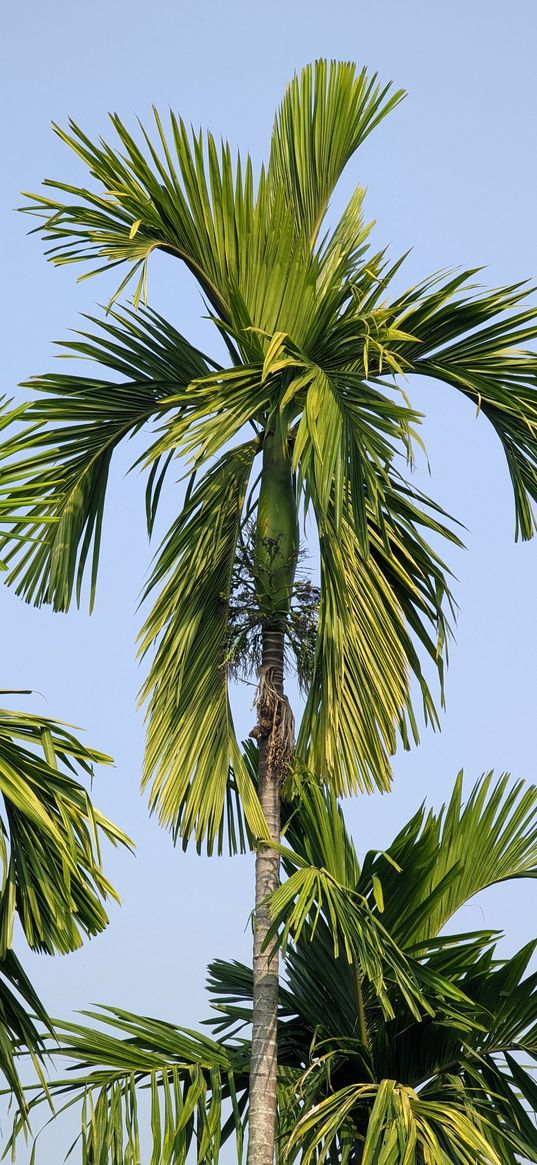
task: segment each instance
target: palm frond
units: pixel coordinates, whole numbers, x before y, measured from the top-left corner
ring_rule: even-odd
[[[287,944],[278,1013],[278,1161],[326,1160],[332,1165],[364,1158],[399,1165],[403,1161],[443,1165],[454,1159],[468,1165],[515,1165],[521,1157],[537,1162],[537,1132],[531,1114],[537,1095],[534,1073],[537,1060],[537,973],[527,973],[535,941],[507,960],[498,957],[494,932],[451,934],[415,943],[411,968],[422,988],[428,1007],[414,1010],[396,976],[385,976],[393,1014],[384,1014],[377,983],[361,974],[357,959],[348,962],[342,942],[337,953],[326,897]],[[49,1087],[57,1110],[82,1102],[83,1162],[110,1165],[136,1160],[138,1128],[145,1124],[152,1162],[183,1161],[197,1139],[198,1160],[215,1161],[220,1144],[236,1136],[239,1158],[247,1119],[249,1043],[245,1030],[251,1021],[253,981],[251,968],[217,959],[209,969],[212,1038],[112,1008],[87,1016],[98,1027],[59,1023],[59,1053],[75,1062],[71,1072],[53,1080]],[[331,897],[342,929],[357,906],[351,883],[357,874],[364,883],[369,856],[361,872],[334,796],[305,780],[301,799],[288,806],[287,835],[299,848],[285,857],[287,870],[307,870],[310,854],[325,862],[321,890],[336,886],[336,876],[328,877],[328,867],[350,881]],[[405,908],[405,878],[400,873],[390,888],[384,881],[387,947],[394,943],[392,896]],[[495,846],[494,818],[487,817],[480,826]],[[411,821],[405,833],[414,835],[419,859],[420,833]],[[382,858],[385,871],[393,868],[393,846]],[[371,913],[380,909],[371,891],[372,870],[368,875]],[[47,1100],[42,1090],[31,1101],[32,1112]],[[383,970],[390,960],[383,951]]]
[[[365,69],[358,73],[354,64],[335,61],[318,60],[312,65],[306,66],[289,84],[275,120],[267,178],[274,191],[283,188],[293,209],[296,223],[311,247],[316,239],[334,189],[346,165],[359,146],[379,123],[404,97],[402,90],[390,94],[391,85],[381,87],[375,74],[369,78]]]
[[[146,593],[158,589],[158,596],[141,635],[141,653],[146,654],[156,643],[156,650],[142,694],[148,705],[148,729],[143,784],[150,787],[150,804],[162,823],[186,840],[193,834],[199,847],[205,840],[210,852],[215,842],[222,849],[226,813],[228,838],[231,850],[244,849],[245,835],[242,813],[254,838],[267,835],[254,784],[246,769],[235,734],[229,701],[226,668],[229,596],[242,510],[257,444],[255,440],[224,454],[192,490],[160,551]],[[232,768],[233,786],[228,782]]]
[[[283,851],[288,863],[298,867],[270,897],[269,906],[272,923],[267,942],[272,943],[276,938],[285,953],[290,937],[296,944],[305,930],[311,943],[314,939],[319,917],[323,917],[332,938],[335,960],[343,952],[349,964],[356,964],[361,975],[371,983],[386,1017],[393,1018],[394,1014],[386,984],[387,977],[395,982],[399,991],[406,1000],[410,1010],[417,1016],[428,1010],[428,1005],[406,959],[370,908],[365,898],[355,893],[350,887],[342,885],[324,869],[309,865],[290,851]]]
[[[198,469],[215,455],[221,454],[226,445],[238,436],[245,425],[262,416],[270,403],[270,390],[262,381],[262,365],[260,363],[217,370],[192,381],[186,393],[168,399],[168,406],[180,406],[176,415],[167,418],[159,428],[156,440],[148,451],[147,464],[152,465],[157,458],[165,456],[171,451],[188,456],[193,469]]]
[[[56,133],[87,167],[97,187],[92,190],[47,179],[44,194],[29,194],[25,210],[40,220],[38,227],[48,245],[47,255],[55,264],[98,261],[89,274],[110,266],[126,264],[127,270],[114,299],[136,275],[135,304],[146,294],[148,260],[153,250],[162,249],[187,263],[221,322],[273,329],[277,312],[297,325],[300,316],[304,322],[316,299],[308,259],[331,194],[345,165],[362,141],[403,96],[401,91],[393,94],[350,64],[317,62],[292,81],[275,121],[267,176],[262,170],[255,193],[251,160],[233,162],[227,143],[219,151],[211,134],[189,134],[182,120],[171,112],[167,131],[155,109],[155,143],[142,125],[139,143],[116,114],[111,119],[119,150],[102,140],[95,144],[72,120],[67,131],[55,126]],[[278,274],[279,290],[274,296],[274,274]]]
[[[219,151],[211,134],[189,134],[183,121],[170,111],[168,136],[158,112],[154,110],[156,144],[140,124],[140,145],[116,113],[111,116],[119,151],[102,140],[96,144],[72,121],[67,132],[55,126],[56,134],[83,160],[96,184],[95,190],[48,180],[44,183],[55,195],[28,194],[29,202],[23,209],[40,220],[39,230],[47,244],[47,257],[56,264],[80,262],[95,264],[82,278],[116,265],[128,267],[113,297],[114,301],[135,276],[134,306],[147,296],[148,261],[154,249],[160,249],[183,261],[197,280],[218,321],[224,325],[265,326],[258,316],[263,309],[269,324],[286,298],[292,305],[292,319],[308,310],[299,293],[310,284],[309,303],[313,302],[314,279],[304,266],[304,247],[293,238],[292,212],[284,193],[269,194],[263,172],[255,193],[251,160],[233,162],[229,146],[224,142]],[[277,270],[281,277],[279,293],[273,296],[273,275]]]
[[[112,455],[121,440],[138,432],[145,423],[168,408],[180,409],[178,398],[193,378],[207,373],[209,367],[202,355],[156,312],[113,312],[103,321],[91,320],[99,329],[98,333],[85,331],[60,346],[70,354],[99,363],[123,379],[114,380],[53,373],[30,380],[26,387],[44,394],[10,416],[16,430],[3,444],[0,455],[0,518],[11,528],[1,537],[2,556],[9,569],[7,579],[28,602],[51,603],[56,610],[67,610],[74,592],[79,602],[85,570],[90,563],[90,608],[94,598],[109,469]]]
[[[380,855],[368,854],[363,864],[360,890],[369,884],[373,872],[382,878],[385,900],[384,923],[405,949],[438,934],[459,907],[488,886],[506,880],[537,876],[537,788],[511,781],[507,773],[495,781],[491,772],[477,782],[463,804],[463,773],[458,776],[448,807],[438,814],[421,809],[404,828],[389,848],[388,855],[401,870],[401,874]]]
[[[411,676],[417,681],[422,696],[425,720],[437,725],[437,714],[417,645],[423,648],[438,673],[442,698],[443,668],[450,630],[445,606],[453,608],[444,565],[423,535],[431,533],[457,544],[459,540],[447,524],[442,511],[392,473],[386,481],[382,523],[370,516],[368,532],[369,554],[363,557],[350,517],[343,516],[339,539],[328,530],[320,532],[321,590],[315,673],[298,736],[297,756],[309,770],[333,784],[338,796],[358,790],[388,789],[391,781],[390,757],[396,749],[398,727],[404,744],[408,748],[409,735],[418,740],[418,730],[410,692]]]
[[[43,1028],[50,1030],[50,1020],[13,950],[15,920],[19,922],[27,943],[35,951],[53,954],[77,950],[84,938],[99,933],[107,926],[106,899],[118,897],[102,870],[101,841],[130,845],[128,838],[94,807],[78,776],[92,776],[94,764],[109,764],[111,759],[81,743],[65,725],[29,714],[0,709],[0,964],[0,1068],[19,1105],[22,1122],[25,1126],[28,1113],[23,1087],[19,1079],[17,1055],[28,1052],[38,1073],[43,1080],[42,1062],[46,1049]]]
[[[435,276],[407,292],[390,306],[394,323],[415,338],[400,342],[395,348],[415,372],[448,384],[462,392],[491,423],[501,442],[506,457],[514,495],[516,524],[515,535],[527,540],[533,536],[536,527],[533,505],[537,499],[537,353],[527,348],[528,342],[534,341],[537,331],[537,307],[526,302],[534,289],[522,283],[490,291],[472,289],[471,280],[475,271],[465,271],[445,279]]]
[[[13,950],[7,949],[0,957],[0,1070],[18,1107],[20,1128],[27,1130],[28,1104],[24,1086],[19,1075],[19,1057],[22,1052],[29,1055],[38,1075],[43,1080],[43,1061],[46,1050],[44,1031],[50,1031],[51,1023],[42,1003]]]
[[[14,916],[18,915],[26,938],[32,949],[50,954],[65,952],[79,948],[83,935],[94,935],[103,930],[109,921],[103,904],[108,897],[118,898],[102,870],[100,840],[130,845],[128,838],[94,807],[84,786],[76,779],[77,773],[91,775],[94,764],[110,764],[110,758],[85,746],[63,725],[33,715],[0,710],[0,790],[3,800],[1,819],[0,858],[2,869],[0,947],[2,954],[12,947]]]
[[[232,258],[232,246],[244,243],[244,228],[251,218],[253,197],[251,167],[248,163],[243,181],[239,162],[236,183],[229,148],[223,145],[220,160],[213,136],[208,135],[206,156],[202,134],[190,136],[182,120],[170,113],[170,144],[158,113],[154,111],[157,147],[141,126],[142,148],[116,114],[110,117],[121,153],[102,141],[95,143],[71,120],[68,132],[55,125],[56,134],[84,161],[97,185],[96,191],[46,179],[44,186],[57,193],[53,196],[28,194],[30,201],[23,209],[43,221],[38,228],[49,246],[47,256],[56,264],[98,261],[89,274],[96,274],[103,266],[127,264],[127,272],[116,293],[115,299],[134,276],[138,276],[134,295],[135,305],[146,291],[148,258],[157,247],[180,257],[195,275],[210,303],[224,319],[230,314],[221,290]],[[205,157],[210,158],[210,184],[205,171]],[[242,230],[235,231],[237,214]]]
[[[471,1102],[462,1097],[458,1104],[423,1100],[410,1088],[388,1079],[377,1085],[363,1084],[352,1085],[338,1091],[301,1117],[289,1140],[289,1153],[300,1144],[302,1165],[307,1165],[317,1159],[318,1149],[325,1156],[335,1139],[340,1139],[343,1163],[349,1161],[352,1152],[359,1143],[362,1165],[395,1165],[399,1162],[410,1165],[426,1160],[432,1165],[446,1165],[447,1160],[455,1160],[463,1165],[502,1165],[502,1160],[488,1137],[488,1123],[481,1115],[472,1111]],[[350,1140],[349,1115],[363,1104],[369,1108],[366,1136]]]
[[[49,1040],[49,1051],[76,1061],[76,1070],[48,1085],[48,1094],[58,1115],[82,1101],[80,1148],[81,1165],[95,1165],[96,1161],[112,1165],[140,1165],[144,1135],[139,1128],[147,1118],[151,1141],[151,1165],[184,1165],[193,1150],[198,1160],[217,1165],[221,1145],[234,1135],[239,1163],[242,1154],[248,1073],[244,1052],[239,1046],[232,1051],[203,1035],[118,1009],[108,1008],[84,1014],[91,1020],[100,1022],[100,1028],[55,1021],[56,1040]],[[40,1091],[29,1102],[30,1115],[47,1097]],[[8,1148],[13,1146],[20,1131],[20,1121],[16,1119]]]

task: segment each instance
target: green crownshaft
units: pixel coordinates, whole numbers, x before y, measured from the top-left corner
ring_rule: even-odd
[[[290,609],[298,555],[299,537],[296,496],[288,448],[278,449],[273,432],[266,431],[263,447],[263,465],[258,508],[255,553],[255,563],[257,598],[261,610],[267,618],[281,624],[285,622]]]

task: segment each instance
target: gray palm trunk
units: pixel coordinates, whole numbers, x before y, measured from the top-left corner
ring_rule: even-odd
[[[262,847],[257,851],[255,867],[255,900],[253,962],[253,1022],[250,1072],[249,1133],[248,1165],[273,1165],[276,1111],[277,1040],[277,1017],[279,966],[278,953],[273,944],[264,949],[270,922],[266,899],[279,885],[280,859],[278,850]],[[267,708],[259,701],[256,731],[259,751],[259,797],[271,837],[278,845],[280,839],[280,775],[274,756],[273,740],[274,732],[266,717]],[[274,640],[264,641],[263,667],[274,667],[273,684],[278,697],[283,698],[283,634],[279,633],[279,653]],[[275,657],[278,653],[280,658],[276,664]]]

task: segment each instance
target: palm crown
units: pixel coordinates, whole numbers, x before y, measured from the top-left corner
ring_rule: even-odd
[[[428,541],[431,534],[457,540],[441,509],[415,490],[403,474],[419,419],[395,379],[416,373],[452,384],[491,422],[503,446],[514,491],[517,535],[529,539],[535,530],[532,503],[537,495],[537,357],[523,346],[537,331],[537,313],[521,284],[486,293],[472,286],[473,271],[435,276],[390,299],[390,282],[401,265],[369,249],[359,187],[335,226],[324,225],[331,194],[350,156],[402,97],[346,64],[317,62],[292,80],[275,120],[268,163],[255,181],[251,159],[233,161],[227,144],[218,148],[212,136],[192,134],[171,114],[169,138],[155,112],[156,145],[143,127],[140,146],[116,115],[112,120],[119,148],[92,143],[78,126],[56,131],[89,168],[94,189],[47,181],[48,192],[29,197],[54,263],[98,261],[97,267],[122,264],[127,271],[116,295],[135,277],[134,309],[114,309],[63,345],[67,353],[86,357],[98,366],[91,377],[52,372],[28,382],[40,395],[14,414],[20,424],[1,450],[1,510],[10,530],[1,547],[12,581],[26,600],[66,610],[88,571],[93,602],[110,458],[121,439],[155,422],[142,463],[148,473],[147,516],[151,528],[166,473],[175,456],[187,456],[192,474],[183,508],[162,544],[145,594],[157,596],[142,633],[142,652],[156,647],[144,690],[149,712],[145,778],[161,820],[183,836],[220,844],[227,816],[232,846],[239,843],[240,799],[251,831],[261,837],[266,828],[234,734],[227,687],[230,611],[234,571],[246,524],[257,518],[256,571],[257,620],[275,617],[263,598],[263,575],[272,536],[259,534],[264,508],[276,503],[286,533],[273,540],[279,563],[278,600],[282,609],[293,600],[296,514],[309,509],[315,518],[321,562],[320,602],[311,682],[297,742],[296,758],[341,792],[388,786],[397,731],[406,743],[418,733],[411,697],[412,676],[418,681],[426,718],[437,718],[422,659],[428,655],[442,676],[450,601],[444,566]],[[144,305],[148,260],[155,248],[181,259],[196,277],[230,358],[225,368],[195,348],[165,319]],[[256,458],[269,447],[282,483],[275,503],[272,485],[256,487]]]

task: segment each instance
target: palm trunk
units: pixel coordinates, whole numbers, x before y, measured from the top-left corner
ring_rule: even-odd
[[[265,900],[279,885],[280,857],[277,851],[262,846],[257,852],[255,867],[255,902],[253,958],[253,1021],[250,1078],[248,1165],[273,1165],[275,1143],[277,1052],[277,1021],[279,966],[278,952],[272,947],[262,950],[271,923]],[[274,750],[265,701],[260,699],[258,705],[257,735],[259,752],[259,795],[272,840],[278,844],[280,839],[280,785],[281,775]],[[279,700],[283,700],[283,632],[267,630],[264,637],[263,652],[263,675],[271,675],[273,691]]]
[[[287,451],[275,452],[273,433],[265,434],[256,544],[258,602],[264,619],[261,672],[257,696],[257,722],[252,734],[258,741],[259,796],[271,839],[279,845],[281,788],[288,771],[293,749],[293,718],[284,690],[284,643],[286,622],[290,606],[296,567],[298,539],[296,501]],[[275,1147],[277,1063],[277,1026],[279,959],[273,944],[263,950],[271,923],[265,899],[278,887],[280,875],[280,856],[277,850],[262,845],[256,854],[253,969],[253,1013],[249,1095],[249,1128],[248,1165],[273,1165]]]

